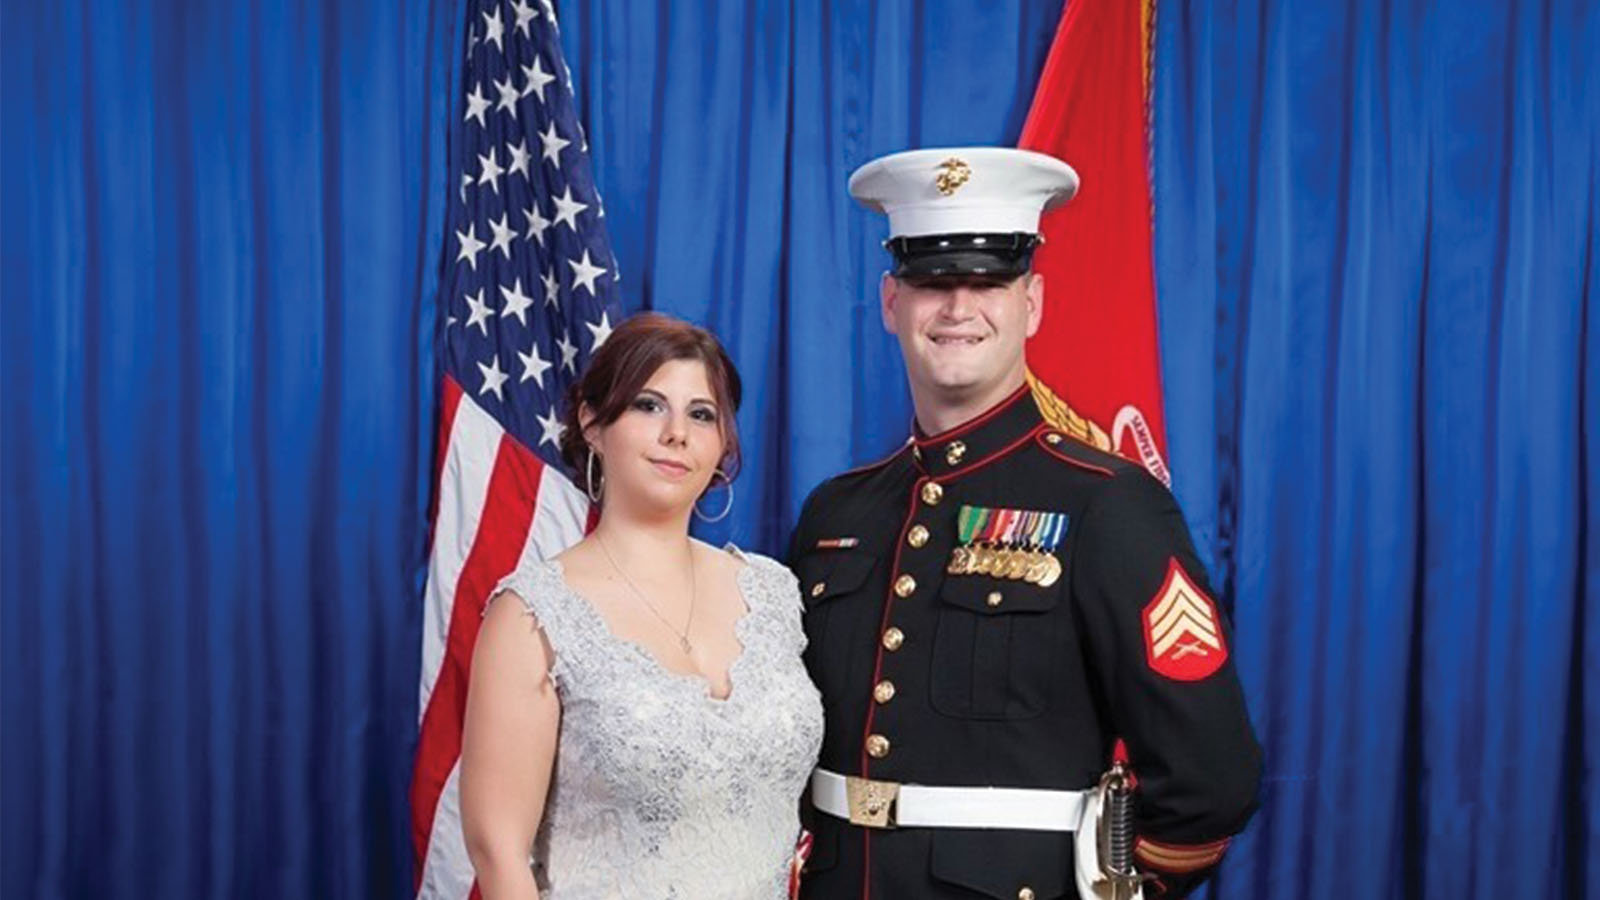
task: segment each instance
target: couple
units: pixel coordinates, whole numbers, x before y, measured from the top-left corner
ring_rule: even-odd
[[[1064,163],[1022,150],[970,148],[903,152],[868,163],[850,179],[854,196],[889,216],[894,269],[881,280],[882,320],[900,342],[916,414],[915,435],[890,458],[825,482],[807,499],[785,566],[758,555],[693,542],[688,525],[704,493],[738,473],[739,375],[708,332],[658,315],[635,316],[617,328],[573,389],[562,453],[602,511],[595,531],[564,554],[514,573],[488,603],[473,665],[462,756],[463,825],[484,898],[774,900],[790,895],[803,813],[812,836],[800,892],[805,898],[945,898],[1180,897],[1206,878],[1252,811],[1261,762],[1229,654],[1229,637],[1172,496],[1139,468],[1091,445],[1104,441],[1027,375],[1022,348],[1042,315],[1042,279],[1029,270],[1041,211],[1070,199],[1078,178]]]

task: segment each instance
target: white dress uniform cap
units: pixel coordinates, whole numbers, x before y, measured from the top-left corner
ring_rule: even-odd
[[[1078,189],[1079,178],[1070,165],[1046,154],[1013,148],[989,147],[960,147],[911,150],[877,158],[856,169],[849,181],[849,192],[867,208],[887,214],[891,238],[963,233],[1038,233],[1041,213],[1069,201]]]

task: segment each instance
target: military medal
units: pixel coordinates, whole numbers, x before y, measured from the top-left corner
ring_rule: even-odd
[[[1028,583],[1037,585],[1041,584],[1048,565],[1046,559],[1046,555],[1036,549],[1030,552],[1030,558],[1023,577]]]
[[[946,570],[947,574],[960,575],[978,574],[1026,582],[1044,587],[1052,586],[1062,575],[1062,565],[1054,553],[1065,533],[1068,518],[1064,513],[1028,510],[976,507],[963,505],[958,512],[958,544],[952,551]]]
[[[973,567],[970,571],[979,575],[989,575],[990,572],[994,572],[995,562],[995,549],[988,546],[982,546],[973,552]]]
[[[1059,579],[1063,570],[1059,559],[1055,552],[1065,533],[1069,518],[1063,513],[1048,513],[1046,521],[1042,522],[1036,536],[1036,541],[1043,559],[1043,567],[1036,583],[1043,587],[1053,586]]]
[[[1045,556],[1046,569],[1038,584],[1043,587],[1049,587],[1056,583],[1063,571],[1059,559],[1052,553]]]
[[[953,575],[971,574],[977,570],[979,547],[975,546],[979,529],[989,510],[963,505],[958,512],[958,545],[953,549],[946,573]]]
[[[1011,579],[1021,579],[1026,570],[1029,560],[1029,552],[1023,549],[1013,549],[1009,553],[1004,571],[1004,577]]]

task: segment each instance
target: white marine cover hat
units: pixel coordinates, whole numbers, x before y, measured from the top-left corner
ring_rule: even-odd
[[[1046,154],[1005,147],[958,147],[911,150],[877,158],[856,169],[849,181],[849,191],[863,206],[888,216],[890,236],[886,244],[896,258],[896,277],[985,276],[1015,277],[1028,271],[1033,249],[1040,243],[1039,224],[1042,213],[1068,202],[1078,190],[1079,178],[1070,165]]]

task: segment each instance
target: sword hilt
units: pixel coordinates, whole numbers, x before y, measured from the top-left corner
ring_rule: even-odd
[[[1097,828],[1098,847],[1102,872],[1112,887],[1114,896],[1119,900],[1136,896],[1141,884],[1155,877],[1139,873],[1134,862],[1134,847],[1137,837],[1135,814],[1134,782],[1131,773],[1123,762],[1117,761],[1101,778],[1098,788],[1101,804],[1101,812]]]

